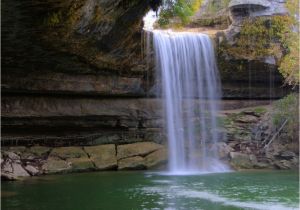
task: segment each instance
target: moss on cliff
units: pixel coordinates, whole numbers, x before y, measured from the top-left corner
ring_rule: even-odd
[[[234,43],[230,43],[226,40],[221,43],[218,49],[218,53],[220,60],[223,69],[232,69],[231,64],[226,64],[226,60],[224,58],[229,56],[235,60],[246,60],[250,61],[259,60],[271,56],[275,58],[275,65],[279,66],[279,71],[289,84],[296,85],[294,84],[299,84],[299,34],[294,32],[293,29],[295,22],[293,16],[275,16],[271,17],[265,17],[249,18],[244,20],[239,34],[234,39]],[[242,71],[243,66],[239,67]],[[239,69],[237,65],[236,69]]]
[[[273,125],[276,130],[280,129],[281,126],[283,126],[283,130],[287,135],[287,137],[295,141],[299,140],[299,95],[295,93],[293,93],[280,100],[276,101],[274,104],[274,108],[272,114]],[[286,124],[284,124],[285,122],[286,120]]]
[[[220,47],[219,50],[224,53],[235,58],[242,59],[253,60],[263,58],[263,57],[272,55],[279,59],[281,53],[286,47],[286,34],[291,30],[290,28],[292,22],[290,16],[275,16],[270,18],[268,17],[261,17],[253,19],[246,19],[243,23],[239,34],[235,40],[235,44],[231,46],[231,45],[226,42],[223,42]]]

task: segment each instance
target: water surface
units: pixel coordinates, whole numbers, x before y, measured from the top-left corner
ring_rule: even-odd
[[[88,210],[102,210],[161,209],[174,209],[191,210],[195,209],[212,210],[260,209],[273,210],[298,209],[297,207],[299,200],[299,189],[298,174],[295,172],[285,172],[279,171],[259,172],[243,172],[223,173],[186,176],[175,176],[161,175],[157,173],[129,172],[114,172],[88,173],[50,176],[31,178],[23,181],[15,182],[2,182],[2,210],[9,210]]]

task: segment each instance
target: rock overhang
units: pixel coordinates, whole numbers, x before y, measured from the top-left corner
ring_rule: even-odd
[[[288,12],[285,6],[285,1],[283,0],[231,0],[228,7],[229,8],[231,13],[235,20],[238,17],[242,17],[249,16],[253,17],[264,16],[283,15],[287,15],[289,13]]]

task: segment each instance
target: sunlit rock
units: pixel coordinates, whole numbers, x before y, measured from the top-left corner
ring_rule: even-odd
[[[117,166],[117,162],[115,146],[114,144],[111,144],[107,145],[103,145],[87,147],[84,147],[84,149],[87,153],[94,164],[97,170],[106,170],[115,169]]]
[[[121,145],[117,146],[117,156],[118,160],[121,159],[136,156],[145,156],[150,153],[163,148],[163,146],[152,142],[140,142],[142,143],[129,144],[125,145]]]

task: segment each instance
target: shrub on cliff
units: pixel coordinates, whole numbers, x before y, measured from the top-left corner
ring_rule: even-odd
[[[261,17],[244,19],[239,35],[235,37],[235,41],[233,45],[229,44],[226,42],[222,43],[219,49],[220,53],[231,56],[237,59],[254,60],[258,60],[270,56],[274,56],[280,72],[285,79],[287,84],[295,86],[299,84],[299,38],[298,27],[295,27],[296,23],[292,15],[286,16]]]
[[[170,0],[166,0],[163,5],[159,16],[158,24],[162,27],[167,27],[170,23],[170,19],[178,17],[180,21],[179,25],[183,25],[187,24],[190,20],[190,17],[200,8],[201,4],[201,0],[175,0],[177,1]]]
[[[294,140],[298,140],[299,136],[299,95],[295,93],[289,95],[282,99],[275,102],[273,111],[272,116],[273,121],[273,125],[276,130],[278,130],[282,127],[282,131],[286,132],[288,135],[288,137]]]
[[[299,32],[299,0],[288,0],[290,1],[286,1],[286,6],[289,11],[292,23],[292,29],[285,36],[285,41],[287,49],[287,53],[285,57],[281,60],[279,69],[281,73],[285,78],[286,79],[286,83],[290,85],[299,85],[299,54],[300,56],[299,43],[300,39]]]

